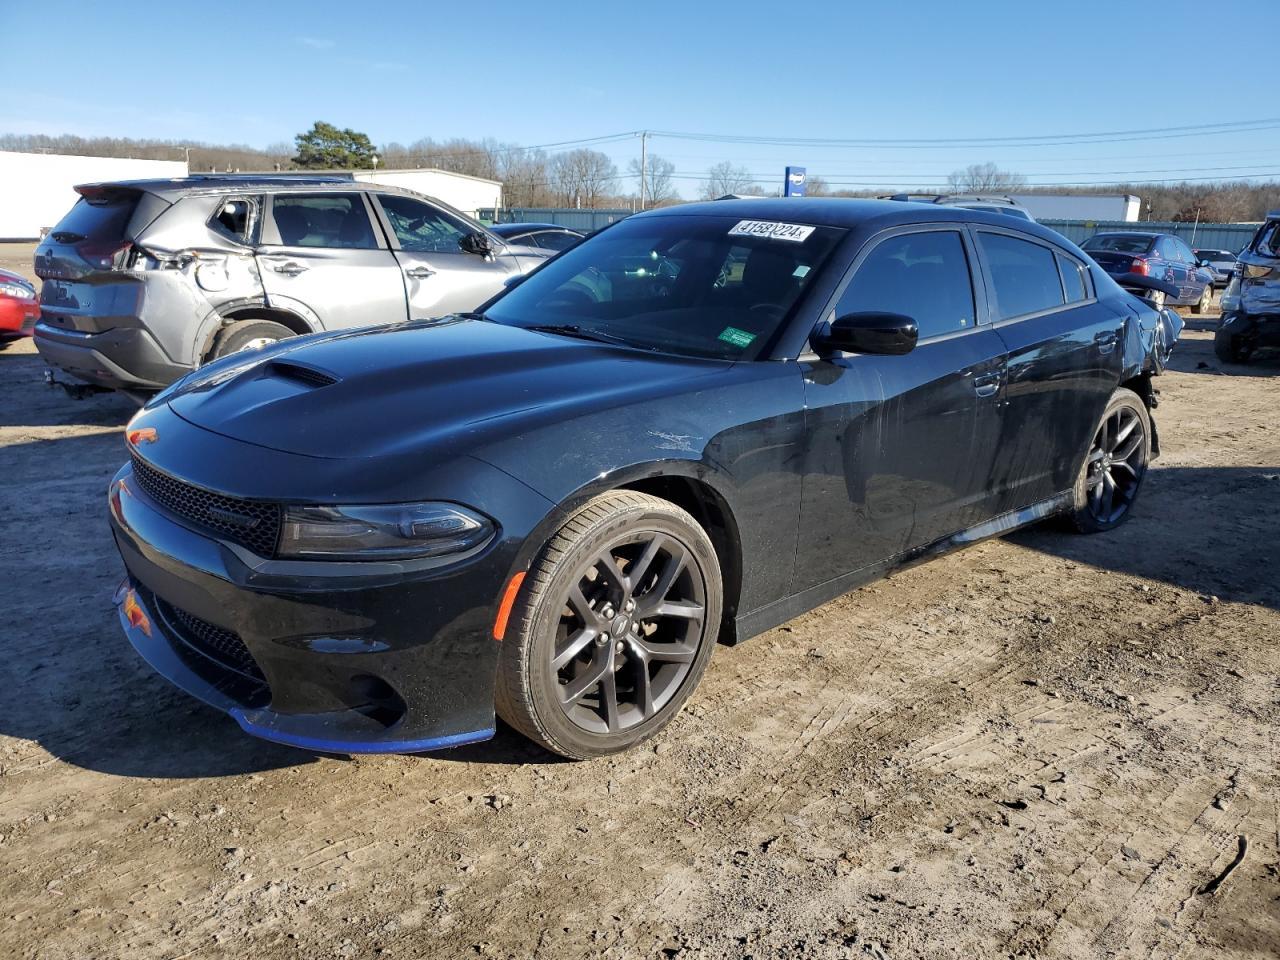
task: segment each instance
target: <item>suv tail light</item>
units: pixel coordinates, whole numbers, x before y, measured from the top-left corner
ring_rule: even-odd
[[[132,245],[128,240],[91,241],[81,242],[75,250],[85,262],[100,270],[121,270],[127,265]]]
[[[1138,257],[1133,259],[1130,268],[1128,272],[1144,276],[1149,275],[1149,265],[1145,258]]]

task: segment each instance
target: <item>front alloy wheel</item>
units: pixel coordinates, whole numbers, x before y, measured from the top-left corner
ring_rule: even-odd
[[[500,660],[497,707],[504,720],[547,748],[568,757],[585,758],[625,750],[656,732],[672,718],[700,680],[718,633],[721,604],[719,565],[707,534],[687,512],[664,500],[631,491],[618,491],[592,499],[553,537],[526,577]]]
[[[1071,517],[1080,532],[1098,532],[1114,528],[1128,518],[1144,478],[1150,458],[1150,419],[1145,405],[1136,393],[1121,387],[1113,396],[1094,435],[1075,490],[1075,508]]]

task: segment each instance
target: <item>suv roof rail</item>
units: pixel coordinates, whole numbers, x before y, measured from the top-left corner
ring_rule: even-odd
[[[967,202],[981,202],[1005,204],[1015,206],[1019,205],[1012,197],[1001,195],[974,194],[904,193],[892,194],[877,198],[899,201],[917,201],[937,203],[962,201]]]

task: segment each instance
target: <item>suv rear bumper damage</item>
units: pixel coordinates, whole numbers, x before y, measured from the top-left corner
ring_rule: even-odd
[[[136,327],[116,328],[99,333],[69,331],[41,322],[36,324],[33,335],[35,344],[43,359],[49,364],[84,382],[112,389],[158,389],[188,372],[192,368],[174,363],[164,352],[148,330]]]

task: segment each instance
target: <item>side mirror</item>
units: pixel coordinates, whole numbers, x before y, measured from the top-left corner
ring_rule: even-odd
[[[1197,268],[1211,268],[1212,265],[1210,261],[1202,259],[1197,259],[1196,264]]]
[[[459,241],[459,246],[464,252],[488,258],[493,255],[492,245],[487,235],[479,232],[475,232],[464,235]]]
[[[903,355],[914,349],[918,338],[918,325],[913,318],[900,314],[881,312],[862,312],[842,316],[833,321],[827,329],[813,338],[815,348],[820,353],[839,351],[883,355]]]

